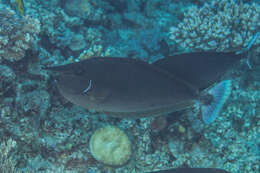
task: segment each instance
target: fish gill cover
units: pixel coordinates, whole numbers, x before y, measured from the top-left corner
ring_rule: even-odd
[[[138,0],[134,1],[92,0],[50,0],[46,1],[32,0],[23,0],[25,16],[19,15],[16,1],[0,0],[0,100],[0,173],[24,172],[78,172],[99,173],[104,172],[127,173],[140,173],[179,167],[206,168],[212,167],[220,168],[233,173],[255,173],[260,172],[259,162],[260,132],[260,84],[259,77],[260,71],[259,38],[256,39],[250,50],[252,69],[249,69],[247,63],[243,60],[225,74],[222,78],[232,80],[232,88],[230,96],[216,120],[209,125],[203,124],[198,108],[191,109],[156,118],[151,117],[139,119],[123,119],[111,118],[104,114],[83,109],[70,103],[61,96],[57,90],[54,73],[42,69],[41,67],[61,65],[80,61],[95,56],[131,57],[148,62],[152,62],[164,56],[171,57],[178,52],[187,51],[213,51],[222,52],[239,51],[247,47],[253,37],[259,30],[259,17],[260,5],[259,0],[200,0],[196,1],[190,0],[177,1],[173,0]],[[131,156],[128,162],[120,167],[110,167],[96,160],[90,153],[89,140],[96,130],[108,125],[116,126],[125,132],[131,142]],[[164,48],[167,53],[161,52]]]

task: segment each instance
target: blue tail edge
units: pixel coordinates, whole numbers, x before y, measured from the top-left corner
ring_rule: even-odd
[[[213,102],[208,105],[202,105],[201,108],[202,118],[205,123],[208,124],[212,123],[216,118],[220,112],[224,104],[230,95],[231,93],[232,85],[231,80],[224,80],[217,84],[208,91],[208,94],[211,94],[213,97]]]

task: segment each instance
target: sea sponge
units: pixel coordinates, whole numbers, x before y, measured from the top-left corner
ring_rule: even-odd
[[[131,144],[127,136],[123,131],[116,127],[112,126],[106,126],[95,131],[95,132],[91,138],[89,143],[90,151],[94,158],[99,161],[107,165],[114,166],[120,166],[126,163],[129,159],[131,155]]]

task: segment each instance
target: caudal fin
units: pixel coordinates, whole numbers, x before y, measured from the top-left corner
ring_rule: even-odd
[[[211,103],[206,105],[202,105],[201,108],[202,118],[205,123],[208,124],[212,123],[216,118],[220,112],[225,102],[229,96],[231,92],[232,84],[231,85],[231,80],[226,80],[217,84],[212,88],[207,93],[213,96],[212,102]]]

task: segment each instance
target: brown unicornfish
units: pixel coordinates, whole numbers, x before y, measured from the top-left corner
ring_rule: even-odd
[[[87,59],[83,61],[61,66],[46,68],[48,69],[59,72],[57,78],[58,87],[62,95],[73,103],[88,109],[119,117],[133,117],[156,116],[182,110],[191,107],[197,102],[201,103],[202,118],[207,124],[213,122],[229,94],[231,89],[231,82],[228,80],[220,82],[206,92],[199,90],[201,85],[192,84],[193,81],[189,81],[182,76],[171,72],[158,66],[160,65],[149,64],[139,60],[128,58],[96,57],[95,58]]]

